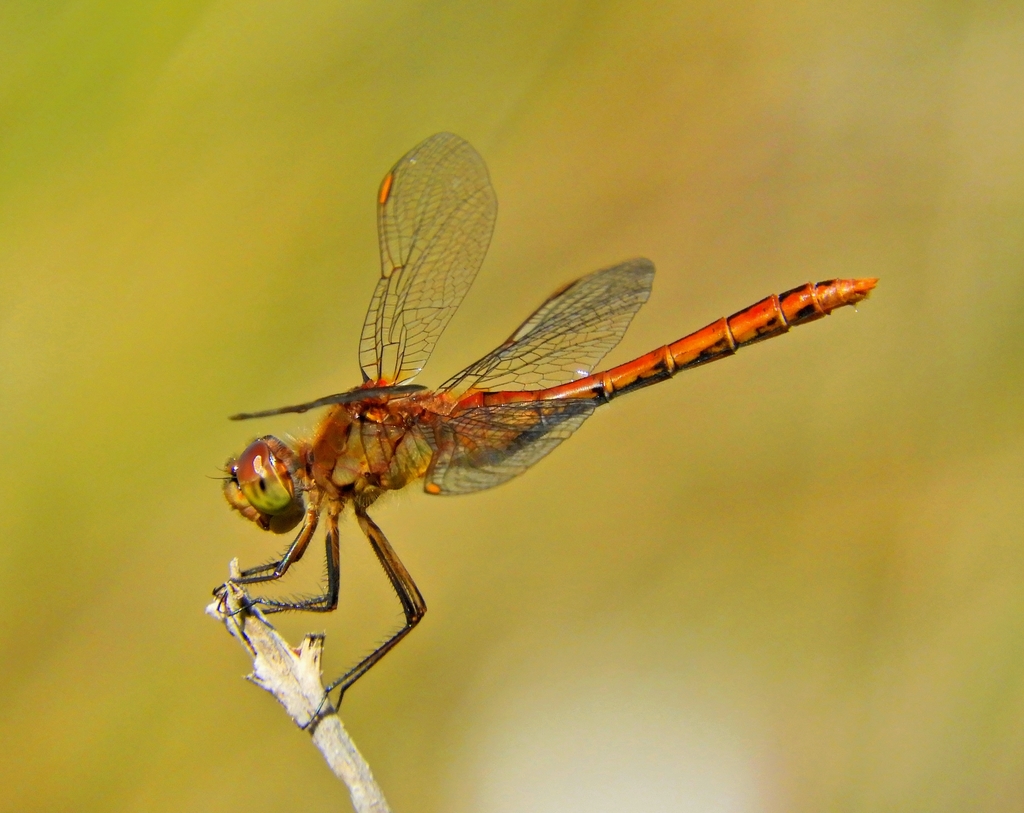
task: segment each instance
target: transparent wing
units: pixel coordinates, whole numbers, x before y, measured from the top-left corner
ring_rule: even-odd
[[[406,385],[402,386],[378,387],[361,387],[341,393],[333,394],[305,403],[247,413],[239,413],[229,416],[229,420],[238,421],[289,413],[303,413],[323,406],[361,401],[366,399],[383,397],[392,398],[398,398],[425,390],[426,387],[415,385]]]
[[[547,300],[499,347],[450,379],[440,387],[441,391],[470,389],[501,390],[539,389],[564,383],[587,375],[621,339],[636,312],[649,296],[654,275],[654,265],[648,259],[638,258],[587,275],[558,290]]]
[[[563,399],[470,408],[439,424],[436,433],[437,448],[426,476],[425,489],[428,493],[445,495],[470,493],[494,487],[520,474],[549,453],[576,430],[596,410],[597,403],[589,400]]]
[[[497,203],[484,161],[470,145],[454,134],[442,133],[430,137],[406,154],[384,178],[378,196],[378,225],[381,259],[381,276],[371,301],[361,335],[359,357],[364,378],[388,385],[401,383],[421,372],[438,339],[467,292],[483,260],[496,220]]]

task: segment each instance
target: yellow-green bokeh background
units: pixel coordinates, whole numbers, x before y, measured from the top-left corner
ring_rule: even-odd
[[[232,425],[226,414],[319,396],[356,384],[355,344],[377,269],[373,200],[380,176],[405,150],[438,129],[461,133],[486,157],[501,205],[496,235],[482,273],[421,380],[435,384],[500,341],[556,284],[613,261],[644,254],[659,266],[654,295],[609,361],[623,361],[779,289],[834,276],[880,276],[879,290],[864,306],[613,404],[527,476],[486,494],[442,500],[411,492],[382,503],[375,515],[418,580],[431,608],[423,625],[349,694],[343,715],[398,813],[594,811],[1018,811],[1024,808],[1024,126],[1024,8],[1015,2],[780,3],[162,2],[7,2],[0,9],[0,803],[2,811],[346,811],[348,797],[272,700],[241,680],[249,662],[202,609],[232,556],[262,561],[280,544],[229,513],[218,492],[218,466],[256,433],[308,430],[313,416]],[[343,539],[343,608],[331,617],[292,617],[281,624],[291,637],[326,626],[332,674],[385,635],[401,614],[351,522]],[[314,585],[319,565],[313,555],[293,584]]]

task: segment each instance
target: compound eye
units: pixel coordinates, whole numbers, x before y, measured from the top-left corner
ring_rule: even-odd
[[[261,439],[250,444],[235,463],[232,472],[242,494],[252,507],[263,514],[272,515],[283,514],[291,508],[294,500],[294,484],[285,464],[276,459],[268,444]]]

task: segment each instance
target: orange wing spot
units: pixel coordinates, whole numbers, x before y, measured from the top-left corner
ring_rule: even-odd
[[[382,206],[388,201],[394,178],[393,173],[388,173],[383,180],[380,187],[378,199],[378,204]]]
[[[439,495],[441,492],[441,488],[437,484],[433,483],[429,483],[425,485],[425,491],[430,494],[435,495]]]

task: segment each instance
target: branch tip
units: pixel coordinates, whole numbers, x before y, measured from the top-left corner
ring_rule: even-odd
[[[244,646],[253,659],[253,672],[246,678],[275,696],[298,727],[307,731],[332,770],[347,786],[356,813],[390,813],[390,809],[366,762],[359,753],[325,694],[321,673],[321,661],[325,640],[324,633],[307,634],[298,648],[294,648],[277,633],[249,597],[244,587],[236,582],[240,575],[237,558],[229,566],[229,581],[224,584],[224,591],[207,606],[206,613],[224,624],[230,634]]]

